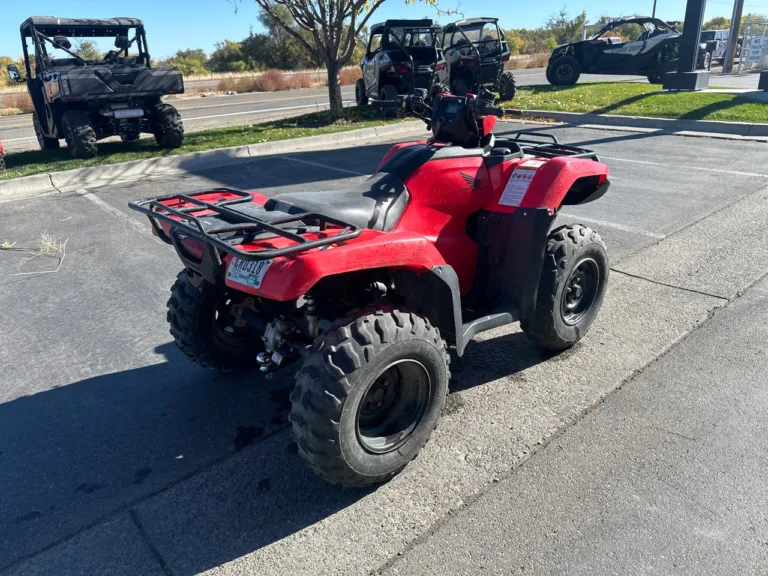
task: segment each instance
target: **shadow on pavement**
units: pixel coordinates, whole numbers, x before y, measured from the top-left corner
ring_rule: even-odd
[[[166,537],[183,559],[172,562],[175,572],[196,573],[239,558],[331,516],[376,489],[353,490],[327,484],[315,476],[299,458],[287,432],[292,372],[256,382],[258,375],[222,376],[197,368],[177,351],[174,344],[160,346],[168,362],[87,379],[0,405],[0,491],[3,495],[0,519],[2,567],[65,538],[123,508],[138,505],[151,538],[162,549]],[[453,392],[481,385],[522,370],[549,358],[518,333],[473,344],[463,360],[453,362]],[[155,508],[163,519],[158,530]],[[247,448],[239,458],[229,457]]]

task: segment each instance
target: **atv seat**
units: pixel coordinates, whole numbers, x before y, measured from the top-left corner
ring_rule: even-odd
[[[379,173],[352,187],[336,191],[316,192],[300,192],[279,194],[268,201],[264,208],[296,215],[305,212],[312,212],[335,218],[361,228],[385,231],[391,231],[395,226],[404,212],[409,200],[408,190],[400,179],[390,173]]]

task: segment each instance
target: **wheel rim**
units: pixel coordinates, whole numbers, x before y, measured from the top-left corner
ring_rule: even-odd
[[[561,300],[561,312],[563,320],[567,325],[572,326],[578,324],[591,309],[596,297],[600,280],[599,268],[595,260],[588,258],[579,262],[572,272],[566,283]]]
[[[572,67],[567,64],[562,64],[557,68],[556,73],[559,80],[565,81],[571,78],[573,71]]]
[[[426,369],[420,362],[408,359],[396,362],[387,367],[379,377],[373,382],[364,395],[358,411],[356,425],[358,440],[365,450],[374,454],[384,454],[398,449],[410,438],[426,412],[432,388],[431,379]]]

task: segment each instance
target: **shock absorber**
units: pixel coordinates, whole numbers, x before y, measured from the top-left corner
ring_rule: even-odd
[[[310,338],[314,340],[319,335],[319,322],[320,318],[317,314],[317,307],[314,295],[310,292],[305,296],[306,302],[305,314],[307,325],[307,333]]]

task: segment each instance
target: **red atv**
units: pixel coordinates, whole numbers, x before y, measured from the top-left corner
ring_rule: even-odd
[[[520,321],[524,332],[539,345],[555,350],[567,349],[585,335],[601,307],[609,271],[605,245],[597,233],[579,224],[550,229],[561,206],[592,202],[608,191],[608,168],[590,151],[558,143],[555,137],[523,132],[510,139],[495,138],[491,130],[504,111],[494,107],[493,95],[437,96],[429,108],[422,93],[387,104],[424,119],[433,132],[430,140],[395,145],[382,161],[376,174],[354,187],[340,191],[283,193],[270,199],[259,193],[221,188],[131,202],[131,207],[147,215],[157,236],[174,246],[185,267],[174,284],[168,306],[169,328],[179,348],[197,364],[225,371],[258,367],[265,373],[298,363],[290,417],[300,456],[325,480],[350,486],[365,486],[390,479],[412,460],[430,437],[444,406],[449,384],[449,343],[461,357],[474,334]]]

